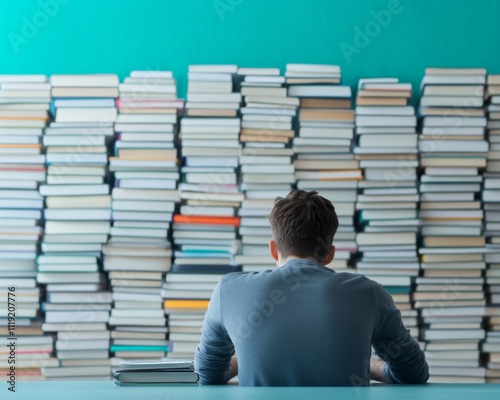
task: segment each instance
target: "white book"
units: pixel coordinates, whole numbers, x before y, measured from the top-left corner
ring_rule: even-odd
[[[288,92],[289,96],[302,97],[331,97],[350,98],[352,94],[349,86],[332,85],[328,86],[314,85],[297,85],[290,87]]]
[[[428,152],[432,153],[439,152],[449,153],[458,152],[488,152],[488,141],[470,140],[420,140],[418,144],[420,152]]]
[[[359,79],[358,84],[358,89],[360,89],[366,84],[395,84],[399,83],[399,79],[394,77],[388,77],[386,78],[365,78]]]
[[[423,96],[420,100],[420,106],[425,107],[482,107],[484,103],[483,97],[477,96],[479,97],[465,96],[467,97],[459,96]]]
[[[242,87],[241,91],[241,95],[245,95],[245,96],[249,95],[264,96],[277,96],[286,97],[287,95],[287,89],[285,88],[270,88],[258,86],[256,87],[250,86],[246,86],[248,87]]]
[[[40,185],[40,194],[43,196],[53,196],[76,195],[105,195],[109,193],[109,186],[106,184],[99,185]]]
[[[174,131],[174,125],[171,123],[139,123],[141,124],[129,123],[117,122],[115,125],[115,132],[128,132],[135,133],[142,132],[151,133],[155,132],[162,133],[169,133]]]
[[[36,74],[31,75],[11,74],[0,74],[0,83],[45,83],[48,81],[48,77],[46,75]]]
[[[296,116],[296,109],[280,109],[278,110],[274,108],[260,107],[241,107],[240,109],[240,113],[244,115],[245,114],[254,114],[280,116]]]
[[[90,339],[86,340],[80,339],[79,335],[75,334],[77,340],[68,340],[63,338],[56,341],[55,346],[56,351],[62,350],[66,351],[77,350],[96,350],[107,349],[109,348],[110,340],[108,339]]]
[[[83,220],[111,220],[111,209],[99,209],[95,208],[83,209],[79,209],[45,209],[44,214],[46,220],[75,220],[75,213],[77,213],[79,218]]]
[[[45,135],[43,138],[43,145],[47,147],[50,146],[80,146],[86,143],[89,147],[92,146],[105,146],[105,136],[92,136],[91,142],[89,136],[71,135],[67,136],[59,135],[55,136],[49,135]]]
[[[398,233],[365,233],[361,232],[357,234],[356,240],[359,245],[381,245],[390,244],[394,245],[405,244],[412,244],[416,243],[416,237],[415,233],[404,233],[406,234]]]
[[[61,74],[57,74],[55,75],[51,75],[50,82],[53,87],[117,87],[119,83],[119,79],[117,75],[113,74],[78,74],[73,75],[69,74],[65,75]]]
[[[417,121],[415,116],[374,116],[372,115],[368,116],[360,115],[356,115],[356,121],[355,119],[356,126],[363,126],[367,127],[374,126],[376,127],[381,126],[391,126],[412,127],[416,126]]]
[[[92,233],[99,234],[108,234],[110,227],[110,221],[79,221],[79,219],[77,223],[68,221],[46,221],[45,232],[47,234],[88,234]],[[74,218],[79,218],[76,214]]]
[[[241,122],[240,118],[182,118],[180,122],[181,127],[188,126],[213,126],[216,130],[220,127],[227,126],[240,126]]]
[[[199,102],[187,101],[186,104],[186,109],[232,109],[236,110],[240,108],[240,103],[236,102]]]
[[[172,79],[173,75],[172,71],[167,71],[147,70],[135,70],[130,72],[130,77],[135,78],[144,78],[148,79],[152,78],[167,79]]]
[[[367,83],[367,82],[362,85],[362,88],[367,90],[394,91],[399,91],[404,95],[406,95],[405,91],[406,92],[411,92],[412,88],[412,85],[408,83]]]
[[[318,64],[309,64],[288,63],[286,66],[286,70],[292,72],[308,72],[323,73],[336,74],[340,74],[341,72],[340,66],[336,65]]]
[[[141,123],[139,124],[148,123],[173,124],[177,123],[177,116],[174,114],[119,114],[116,119],[116,122],[125,124],[128,123],[132,124]]]
[[[429,85],[446,85],[444,84],[453,85],[462,85],[466,84],[477,85],[484,85],[486,81],[486,76],[481,74],[482,75],[476,75],[425,75],[423,79],[421,84],[422,86]]]
[[[237,65],[224,65],[211,64],[207,65],[189,65],[188,68],[188,72],[193,72],[214,73],[227,73],[231,74],[236,73],[238,68]]]
[[[120,83],[119,88],[120,94],[127,92],[130,92],[136,95],[143,92],[163,94],[176,94],[177,90],[175,85],[156,84],[152,84],[144,83],[146,84],[138,83],[139,84],[133,83]]]
[[[115,103],[114,99],[109,99],[103,98],[105,99],[58,99],[54,100],[54,108],[61,108],[65,107],[76,108],[92,107],[96,108],[98,107],[115,108]]]
[[[137,310],[129,309],[113,309],[111,312],[111,317],[122,317],[127,318],[125,317],[148,318],[164,318],[165,316],[163,309],[151,310],[135,309]]]
[[[51,85],[48,83],[28,83],[24,82],[18,83],[12,82],[14,83],[0,83],[0,92],[5,90],[10,91],[45,91],[50,93]]]
[[[239,67],[237,71],[238,76],[239,75],[269,75],[273,76],[276,75],[280,75],[280,69],[278,68],[257,68]]]
[[[49,311],[45,313],[45,322],[48,323],[76,322],[89,322],[88,319],[89,317],[87,313],[70,312],[60,311]],[[92,323],[104,322],[108,322],[109,316],[109,312],[105,311],[94,311],[92,314]]]
[[[430,127],[446,127],[450,128],[453,123],[448,116],[426,116],[423,120],[424,129]],[[459,120],[459,123],[455,122],[454,124],[459,126],[460,128],[465,127],[486,127],[487,123],[487,119],[484,117],[475,117],[459,116],[455,118]],[[433,132],[431,129],[430,134],[435,133],[435,129]]]
[[[427,329],[423,331],[425,340],[475,340],[481,340],[485,338],[485,331],[482,329]]]
[[[397,147],[404,148],[402,147],[417,148],[418,137],[416,134],[392,135],[375,134],[373,135],[361,135],[359,139],[359,145],[363,147],[380,147],[384,148],[389,147]]]
[[[282,84],[285,83],[285,76],[275,76],[247,75],[244,79],[242,86],[245,84],[250,85],[270,85],[275,88],[281,87]]]
[[[85,126],[65,127],[61,126],[55,127],[53,126],[45,128],[44,132],[44,136],[50,135],[59,136],[57,135],[68,136],[80,136],[91,137],[93,138],[99,136],[113,136],[114,134],[113,126],[110,122],[109,126],[107,123],[102,126],[96,126],[96,124],[92,124],[95,126]]]
[[[195,81],[202,82],[232,82],[232,75],[229,73],[220,73],[198,72],[188,72],[188,82],[197,82]]]
[[[242,99],[242,94],[240,93],[215,94],[192,93],[187,96],[188,102],[206,102],[210,104],[210,102],[235,103],[240,103]]]
[[[355,110],[356,115],[370,115],[379,116],[383,115],[394,116],[396,115],[401,116],[411,116],[415,115],[415,111],[414,107],[410,106],[405,106],[401,107],[391,106],[384,107],[380,106],[357,106]]]
[[[190,81],[188,84],[188,95],[195,93],[231,93],[233,88],[232,82],[204,82]]]

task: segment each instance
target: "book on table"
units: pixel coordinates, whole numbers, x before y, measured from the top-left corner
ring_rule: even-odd
[[[194,364],[192,360],[182,359],[162,359],[160,360],[130,360],[121,362],[121,368],[114,373],[113,382],[118,385],[129,384],[197,384],[198,380],[198,375],[194,368]]]

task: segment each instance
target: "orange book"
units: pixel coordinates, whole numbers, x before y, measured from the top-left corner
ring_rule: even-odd
[[[0,116],[0,120],[19,120],[42,121],[48,121],[48,117],[30,117],[12,116]]]
[[[266,129],[262,129],[242,128],[240,134],[242,136],[253,136],[262,138],[258,141],[273,141],[271,140],[265,140],[267,139],[277,137],[281,137],[292,138],[295,136],[295,132],[292,130]]]
[[[0,144],[0,148],[39,148],[40,150],[41,146],[42,145],[38,144]]]
[[[187,109],[186,112],[188,116],[201,116],[222,117],[236,117],[238,112],[237,110],[229,109]]]
[[[400,97],[394,98],[372,97],[358,97],[356,100],[356,105],[361,106],[373,105],[378,106],[378,105],[383,106],[383,105],[390,106],[404,106],[408,104],[408,99],[404,98],[398,98]]]
[[[173,216],[173,223],[184,224],[202,224],[225,225],[229,225],[237,227],[240,225],[240,217],[220,217],[206,216],[202,216],[184,215],[178,214]]]
[[[177,151],[174,149],[119,149],[119,160],[142,160],[153,161],[157,160],[159,161],[166,160],[170,161],[171,160],[175,161],[177,156]]]
[[[204,309],[208,308],[209,300],[165,300],[164,303],[164,308],[195,308]]]
[[[33,171],[42,172],[46,171],[46,168],[42,166],[41,167],[18,164],[0,164],[0,171]],[[1,163],[1,159],[0,157],[0,161]]]
[[[329,121],[342,121],[353,122],[355,118],[354,110],[340,109],[301,109],[299,115],[301,120],[305,120],[308,121],[312,120]]]
[[[301,108],[342,108],[349,109],[351,101],[350,99],[334,99],[312,98],[300,98],[300,104]]]

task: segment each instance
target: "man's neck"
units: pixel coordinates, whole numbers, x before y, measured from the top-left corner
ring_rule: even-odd
[[[283,259],[280,257],[278,258],[277,267],[280,267],[284,265],[289,261],[292,260],[296,260],[311,261],[315,263],[319,263],[315,258],[311,257],[304,258],[300,257],[293,256],[289,256],[289,257]]]

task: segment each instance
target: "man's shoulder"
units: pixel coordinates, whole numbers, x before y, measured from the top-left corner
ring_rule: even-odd
[[[223,276],[220,281],[222,285],[226,285],[235,283],[240,282],[245,282],[264,279],[271,276],[271,274],[277,270],[270,269],[265,271],[253,272],[235,272],[229,273]]]
[[[363,275],[355,273],[345,272],[339,272],[335,274],[336,281],[342,285],[351,286],[354,288],[364,289],[371,290],[377,293],[381,290],[384,290],[382,286],[377,282]]]
[[[287,272],[285,269],[276,268],[263,271],[255,272],[235,272],[224,275],[221,279],[221,285],[225,286],[244,285],[252,283],[262,283],[266,281],[283,280],[283,276],[281,276]],[[318,278],[324,281],[326,279],[330,280],[332,284],[349,286],[353,288],[364,289],[369,289],[377,291],[383,289],[381,285],[363,275],[355,273],[328,271],[328,274],[324,274],[325,267],[322,274],[318,275]]]

